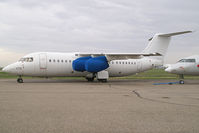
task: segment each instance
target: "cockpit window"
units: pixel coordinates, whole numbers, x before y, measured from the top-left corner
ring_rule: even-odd
[[[186,62],[193,63],[197,61],[194,59],[182,59],[177,62]]]
[[[28,57],[24,58],[22,58],[18,61],[25,62],[33,62],[33,57]]]

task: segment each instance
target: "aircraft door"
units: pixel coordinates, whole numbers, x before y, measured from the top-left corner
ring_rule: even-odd
[[[142,63],[139,59],[137,62],[137,70],[138,72],[142,71]]]
[[[24,69],[24,62],[19,62],[16,68],[18,76],[19,75],[23,75]]]
[[[40,69],[47,69],[47,57],[46,53],[42,53],[40,54],[39,55],[39,63]]]

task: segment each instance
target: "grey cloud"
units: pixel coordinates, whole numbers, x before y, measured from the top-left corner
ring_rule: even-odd
[[[41,1],[37,0],[0,0],[0,48],[9,49],[13,51],[27,53],[37,51],[88,51],[92,50],[95,51],[118,52],[140,52],[146,46],[148,42],[147,40],[157,32],[168,32],[186,30],[198,30],[199,16],[198,10],[199,2],[196,0],[189,1],[153,0],[106,0],[44,0]],[[192,34],[175,37],[172,42],[168,52],[167,61],[171,60],[170,55],[177,53],[180,56],[186,55],[187,49],[191,50],[190,54],[195,54],[197,50],[194,51],[190,49],[192,48],[198,49],[197,45],[199,32],[196,32]]]

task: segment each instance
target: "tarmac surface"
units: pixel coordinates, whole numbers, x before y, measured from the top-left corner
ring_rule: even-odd
[[[83,80],[71,80],[39,79],[25,79],[23,84],[18,84],[15,79],[0,79],[0,133],[199,133],[199,80],[189,80],[183,85],[176,84],[174,85],[153,85],[153,83],[173,81],[171,80],[129,80],[113,79],[106,83],[102,83],[96,82],[90,83]]]

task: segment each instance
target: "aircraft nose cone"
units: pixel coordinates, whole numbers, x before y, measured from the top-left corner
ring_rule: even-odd
[[[170,72],[174,71],[169,67],[166,69],[165,70],[165,71],[170,73]]]
[[[7,72],[7,67],[5,67],[1,70],[4,72]]]
[[[164,70],[167,72],[172,73],[176,73],[177,71],[176,67],[168,67],[168,68]]]
[[[7,66],[2,69],[3,72],[12,73],[10,74],[15,74],[16,72],[16,68],[15,64],[11,64]]]

